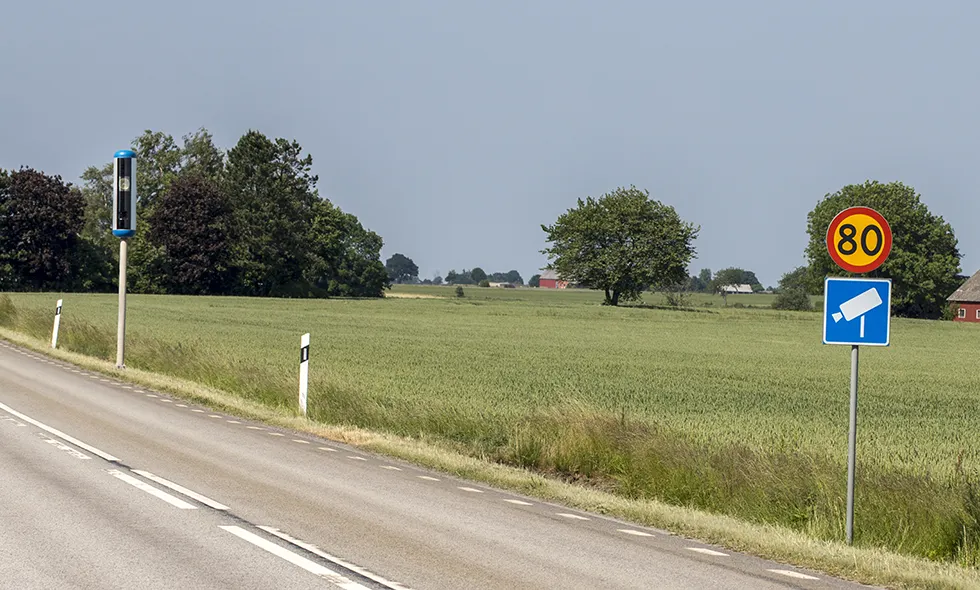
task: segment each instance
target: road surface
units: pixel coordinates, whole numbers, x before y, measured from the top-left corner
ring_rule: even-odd
[[[345,445],[255,423],[89,372],[0,341],[0,586],[14,588],[183,588],[293,588],[398,589],[543,588],[812,589],[864,587],[815,573],[678,538],[667,533],[509,493],[361,451]]]

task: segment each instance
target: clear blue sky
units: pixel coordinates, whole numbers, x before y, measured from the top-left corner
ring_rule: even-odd
[[[544,264],[542,223],[550,223],[579,198],[633,183],[703,227],[692,268],[738,266],[753,269],[767,286],[803,261],[806,214],[823,194],[866,179],[900,180],[917,187],[931,210],[951,222],[959,238],[965,273],[980,268],[978,144],[980,140],[980,44],[976,39],[980,2],[726,0],[685,2],[532,0],[528,1],[188,1],[99,3],[13,0],[4,4],[0,27],[0,168],[28,165],[73,180],[148,128],[180,136],[204,125],[226,149],[248,128],[297,140],[312,154],[322,193],[384,237],[384,257],[399,251],[415,259],[424,275],[478,265],[489,271],[517,269],[527,278]]]

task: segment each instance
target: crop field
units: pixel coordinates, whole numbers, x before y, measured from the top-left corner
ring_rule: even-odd
[[[849,347],[821,345],[821,314],[772,311],[767,296],[730,297],[726,309],[720,297],[695,296],[687,309],[669,309],[653,294],[642,307],[608,308],[596,292],[466,288],[462,299],[449,287],[403,287],[384,300],[291,300],[134,295],[129,298],[127,364],[194,380],[272,405],[295,407],[299,336],[311,332],[311,417],[327,422],[343,423],[415,437],[471,455],[530,468],[630,497],[652,498],[760,522],[785,525],[822,539],[843,539],[849,366]],[[980,374],[974,361],[980,346],[980,326],[893,319],[891,348],[862,348],[859,420],[856,543],[975,566],[980,559]],[[114,359],[116,296],[67,294],[65,298],[61,342],[66,349]],[[57,294],[0,294],[0,325],[47,339]]]

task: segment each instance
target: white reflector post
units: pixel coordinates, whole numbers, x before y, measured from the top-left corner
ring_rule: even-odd
[[[60,321],[62,309],[63,299],[57,300],[56,311],[54,321],[51,345],[52,348],[57,348],[58,337],[60,325]]]
[[[310,335],[308,332],[301,337],[300,366],[299,389],[299,405],[303,415],[307,414],[308,383],[309,367],[309,357]]]

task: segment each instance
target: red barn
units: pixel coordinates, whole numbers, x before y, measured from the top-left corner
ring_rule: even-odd
[[[545,270],[541,275],[539,281],[539,288],[562,289],[566,288],[569,284],[565,281],[562,281],[554,270]]]
[[[980,323],[980,271],[978,271],[947,299],[954,308],[954,321],[971,322],[976,322]]]

